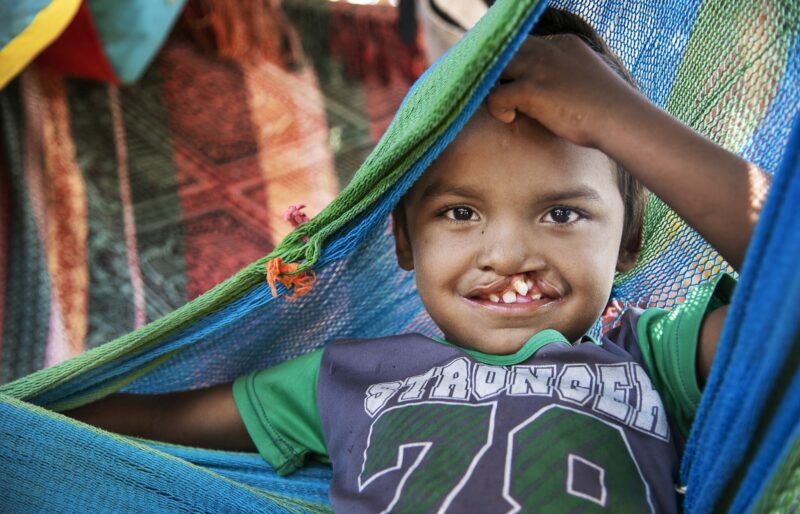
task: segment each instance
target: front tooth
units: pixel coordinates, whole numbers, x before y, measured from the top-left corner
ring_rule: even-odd
[[[488,296],[489,300],[495,303],[499,303],[500,299],[500,298],[498,295],[494,294],[489,294]]]
[[[502,298],[503,302],[507,304],[514,303],[516,302],[516,294],[512,291],[508,291],[504,293],[503,292]]]
[[[535,294],[531,296],[531,300],[535,301],[541,299],[542,295],[540,294]]]
[[[513,287],[516,291],[518,293],[523,296],[527,295],[530,288],[522,279],[518,279],[513,282]]]
[[[529,290],[533,287],[533,283],[531,279],[526,279],[525,282]]]

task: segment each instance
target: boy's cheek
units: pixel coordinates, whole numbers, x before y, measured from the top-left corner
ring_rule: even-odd
[[[588,289],[587,294],[602,296],[604,302],[612,286],[617,263],[618,251],[610,248],[607,242],[603,245],[596,245],[586,244],[573,247],[565,247],[556,255],[551,256],[554,267],[558,270],[571,289]]]

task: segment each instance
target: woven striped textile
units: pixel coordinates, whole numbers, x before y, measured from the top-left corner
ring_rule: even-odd
[[[134,86],[119,88],[95,82],[64,77],[41,66],[32,67],[0,93],[4,155],[0,174],[0,384],[62,361],[122,335],[172,311],[271,250],[292,228],[282,217],[289,204],[305,204],[307,214],[316,215],[348,181],[387,126],[410,84],[408,76],[397,68],[384,80],[364,80],[345,74],[339,59],[324,51],[328,41],[318,19],[326,13],[301,6],[289,11],[305,45],[311,49],[305,65],[293,71],[268,59],[227,59],[198,45],[185,29],[176,31],[145,76]]]

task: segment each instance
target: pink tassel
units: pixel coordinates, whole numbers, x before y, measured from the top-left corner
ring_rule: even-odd
[[[301,210],[307,207],[303,204],[298,204],[294,205],[290,205],[284,213],[284,220],[288,222],[295,228],[301,224],[310,221],[310,218]],[[302,240],[308,243],[309,238],[305,235]]]
[[[299,204],[295,205],[290,205],[285,212],[283,216],[284,220],[289,222],[293,227],[296,227],[303,223],[310,221],[310,218],[301,210],[307,207],[303,204]]]

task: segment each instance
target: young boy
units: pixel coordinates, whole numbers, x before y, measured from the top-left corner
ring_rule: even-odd
[[[677,512],[676,482],[679,454],[715,350],[732,285],[724,278],[694,291],[691,300],[669,313],[659,310],[626,312],[621,326],[597,341],[585,335],[606,305],[615,272],[631,269],[639,253],[644,198],[637,180],[668,203],[736,268],[741,263],[757,214],[748,184],[760,171],[698,135],[649,103],[623,78],[627,74],[590,27],[572,15],[549,8],[534,31],[543,37],[529,37],[505,71],[503,79],[465,128],[407,194],[393,215],[399,266],[414,271],[422,303],[445,336],[441,341],[414,334],[371,340],[342,341],[272,368],[208,389],[156,396],[114,395],[67,414],[119,433],[191,445],[236,450],[256,450],[282,474],[296,470],[308,456],[332,462],[331,500],[337,512],[590,512]]]

